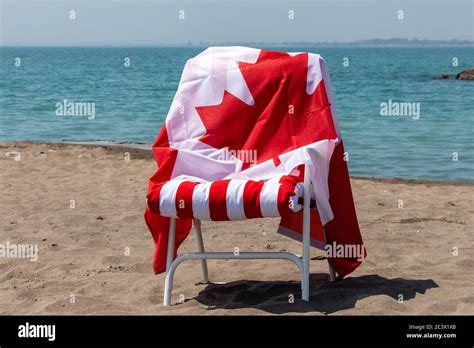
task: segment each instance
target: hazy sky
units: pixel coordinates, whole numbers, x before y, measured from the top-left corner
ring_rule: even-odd
[[[473,40],[473,0],[377,0],[276,1],[264,0],[177,1],[140,0],[0,0],[1,8],[0,41],[1,45],[125,45],[180,44],[207,42],[212,43],[235,42],[289,42],[350,41],[393,37],[441,40]],[[70,10],[75,10],[76,19],[70,19]],[[398,10],[403,10],[403,19],[398,19]],[[289,19],[290,10],[294,10],[294,19]]]

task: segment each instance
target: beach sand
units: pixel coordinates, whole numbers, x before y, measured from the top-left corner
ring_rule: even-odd
[[[361,230],[368,253],[367,260],[344,280],[334,283],[328,282],[327,263],[321,251],[313,249],[311,264],[311,302],[305,303],[299,299],[299,272],[289,261],[273,260],[244,261],[228,260],[208,261],[211,285],[201,284],[199,261],[188,261],[177,269],[172,303],[184,302],[170,307],[162,307],[164,275],[154,275],[152,268],[153,241],[143,219],[148,178],[155,172],[156,165],[149,152],[139,149],[22,142],[0,145],[0,243],[38,244],[38,262],[17,258],[0,258],[0,314],[196,314],[200,315],[289,314],[321,315],[390,314],[474,314],[473,237],[474,215],[474,185],[465,183],[383,180],[352,178],[352,186]],[[242,251],[286,250],[301,253],[301,244],[275,233],[278,219],[260,219],[228,223],[203,222],[204,241],[209,251],[232,251],[236,246]],[[180,253],[196,250],[195,234],[192,230],[190,236],[180,249]],[[11,151],[18,151],[21,157],[18,162],[14,154],[4,155]],[[403,207],[399,209],[399,200],[403,200]],[[131,160],[125,160],[127,150]]]

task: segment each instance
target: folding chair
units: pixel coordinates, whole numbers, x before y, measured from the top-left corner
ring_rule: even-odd
[[[163,304],[167,306],[171,305],[171,299],[174,274],[178,266],[186,260],[200,259],[203,281],[209,283],[207,263],[206,260],[211,259],[277,259],[288,260],[294,263],[299,269],[301,277],[302,300],[309,301],[309,283],[310,239],[310,217],[311,181],[307,165],[305,165],[304,184],[303,222],[302,257],[289,252],[239,252],[238,254],[231,252],[205,252],[201,228],[201,222],[198,218],[193,220],[197,235],[198,252],[193,252],[181,254],[173,261],[174,253],[176,218],[171,218],[169,228],[167,256],[164,300]],[[329,274],[331,283],[335,280],[335,272],[329,264]]]

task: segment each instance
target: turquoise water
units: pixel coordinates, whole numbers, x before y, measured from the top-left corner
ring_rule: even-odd
[[[463,180],[473,181],[474,177],[473,106],[474,82],[449,80],[433,80],[440,73],[454,74],[474,64],[474,48],[464,47],[429,48],[361,47],[321,47],[276,48],[271,49],[290,51],[309,51],[322,54],[329,64],[336,103],[349,160],[351,175],[365,176]],[[152,142],[158,133],[176,90],[184,63],[204,49],[194,47],[184,48],[0,48],[0,141],[15,140],[57,140],[80,141],[99,140],[141,142]],[[65,99],[75,102],[95,102],[96,114],[94,118],[55,116],[56,104]],[[380,104],[389,100],[397,102],[420,102],[420,118],[416,120],[408,116],[380,116]],[[457,57],[460,66],[452,67],[452,57]],[[15,67],[15,57],[21,57],[21,67]],[[124,67],[124,57],[130,57],[130,67]],[[343,57],[349,58],[349,67],[343,67]],[[453,152],[458,152],[458,161],[453,161]]]

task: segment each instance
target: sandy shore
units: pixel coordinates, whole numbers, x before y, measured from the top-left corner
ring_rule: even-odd
[[[149,153],[139,148],[110,147],[58,144],[35,144],[26,142],[0,145],[0,244],[38,244],[38,262],[17,258],[0,258],[0,314],[315,314],[474,314],[474,237],[474,185],[465,183],[431,182],[392,180],[351,179],[362,233],[369,255],[363,265],[346,279],[334,284],[328,282],[327,267],[322,252],[313,249],[310,304],[299,301],[298,273],[294,265],[284,261],[209,261],[210,279],[216,283],[210,285],[200,284],[199,263],[195,261],[182,264],[176,273],[173,303],[183,298],[185,302],[168,308],[161,306],[164,281],[163,275],[154,276],[151,265],[153,243],[144,221],[143,216],[148,177],[155,171],[155,164]],[[202,223],[207,250],[230,251],[237,245],[241,251],[283,250],[299,252],[300,244],[275,233],[277,219],[264,219],[230,223]],[[195,250],[195,237],[192,233],[179,251],[183,252]],[[20,152],[20,160],[16,162],[14,153],[5,154],[12,151]],[[295,294],[295,303],[289,303],[289,294]],[[129,152],[130,160],[126,162],[124,152]],[[399,200],[403,200],[403,208],[398,208]],[[453,255],[453,248],[457,248],[458,255]]]

